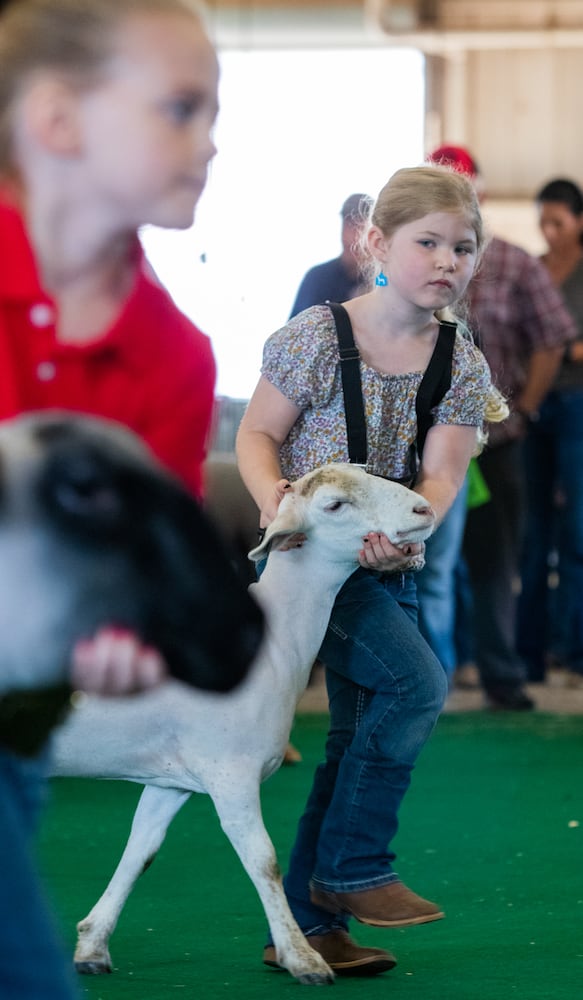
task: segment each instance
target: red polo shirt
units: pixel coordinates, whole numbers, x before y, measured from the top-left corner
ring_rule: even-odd
[[[131,428],[147,442],[159,459],[200,496],[202,491],[202,466],[206,453],[213,403],[216,369],[210,341],[180,312],[164,289],[150,276],[143,254],[139,248],[135,284],[114,324],[99,338],[86,345],[63,344],[57,340],[55,328],[56,304],[41,286],[33,254],[20,214],[0,198],[0,420],[26,411],[53,408],[82,412],[113,419]]]

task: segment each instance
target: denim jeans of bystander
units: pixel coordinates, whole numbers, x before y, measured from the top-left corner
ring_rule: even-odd
[[[541,407],[539,421],[531,426],[524,446],[527,489],[527,518],[522,565],[522,590],[518,604],[517,647],[526,662],[531,680],[543,680],[546,667],[545,656],[551,647],[552,637],[558,633],[562,655],[572,670],[583,673],[583,390],[574,389],[551,392]],[[560,578],[557,598],[552,603],[548,585],[548,558],[552,545],[557,546]],[[560,618],[558,625],[550,619],[553,607]]]

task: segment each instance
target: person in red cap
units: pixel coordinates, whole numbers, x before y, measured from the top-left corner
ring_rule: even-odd
[[[479,174],[479,170],[475,160],[466,149],[460,146],[448,145],[444,145],[437,148],[428,158],[429,163],[430,162],[449,166],[476,179]]]
[[[542,263],[519,247],[494,236],[487,245],[479,270],[470,283],[467,294],[469,325],[489,364],[494,382],[510,402],[511,414],[506,422],[491,426],[488,445],[477,460],[490,495],[489,501],[467,511],[463,494],[427,545],[426,568],[419,576],[418,587],[422,631],[450,673],[456,664],[443,659],[451,654],[455,599],[455,571],[462,542],[473,594],[473,637],[474,657],[490,708],[528,711],[535,704],[525,689],[526,669],[515,648],[515,609],[514,582],[518,575],[525,514],[525,482],[522,451],[524,437],[554,379],[566,346],[577,335],[573,322]],[[442,145],[428,157],[429,162],[446,166],[471,177],[480,199],[485,192],[477,161],[464,146]]]

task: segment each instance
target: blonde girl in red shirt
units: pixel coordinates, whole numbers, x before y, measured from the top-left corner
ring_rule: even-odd
[[[218,64],[197,9],[187,0],[13,0],[0,6],[0,352],[0,417],[55,406],[120,420],[142,435],[159,457],[198,494],[212,410],[215,368],[210,343],[177,309],[148,272],[136,235],[143,224],[182,229],[190,226],[215,152],[212,131],[217,111]],[[4,1000],[31,1000],[50,995],[66,1000],[75,995],[26,853],[37,774],[8,751],[0,753],[0,791],[8,813],[0,831],[1,851],[18,883],[18,920],[11,893],[0,888],[0,919],[7,932],[0,948],[0,976]],[[136,638],[105,634],[76,648],[72,682],[109,694],[157,684],[166,669],[157,654],[142,649]]]

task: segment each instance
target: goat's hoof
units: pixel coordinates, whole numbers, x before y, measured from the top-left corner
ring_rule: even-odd
[[[335,978],[334,974],[331,972],[327,974],[315,972],[300,974],[297,978],[298,982],[303,985],[330,985],[334,984]]]
[[[90,961],[76,961],[74,964],[77,972],[82,975],[93,975],[112,974],[112,965],[103,960],[92,960]]]

